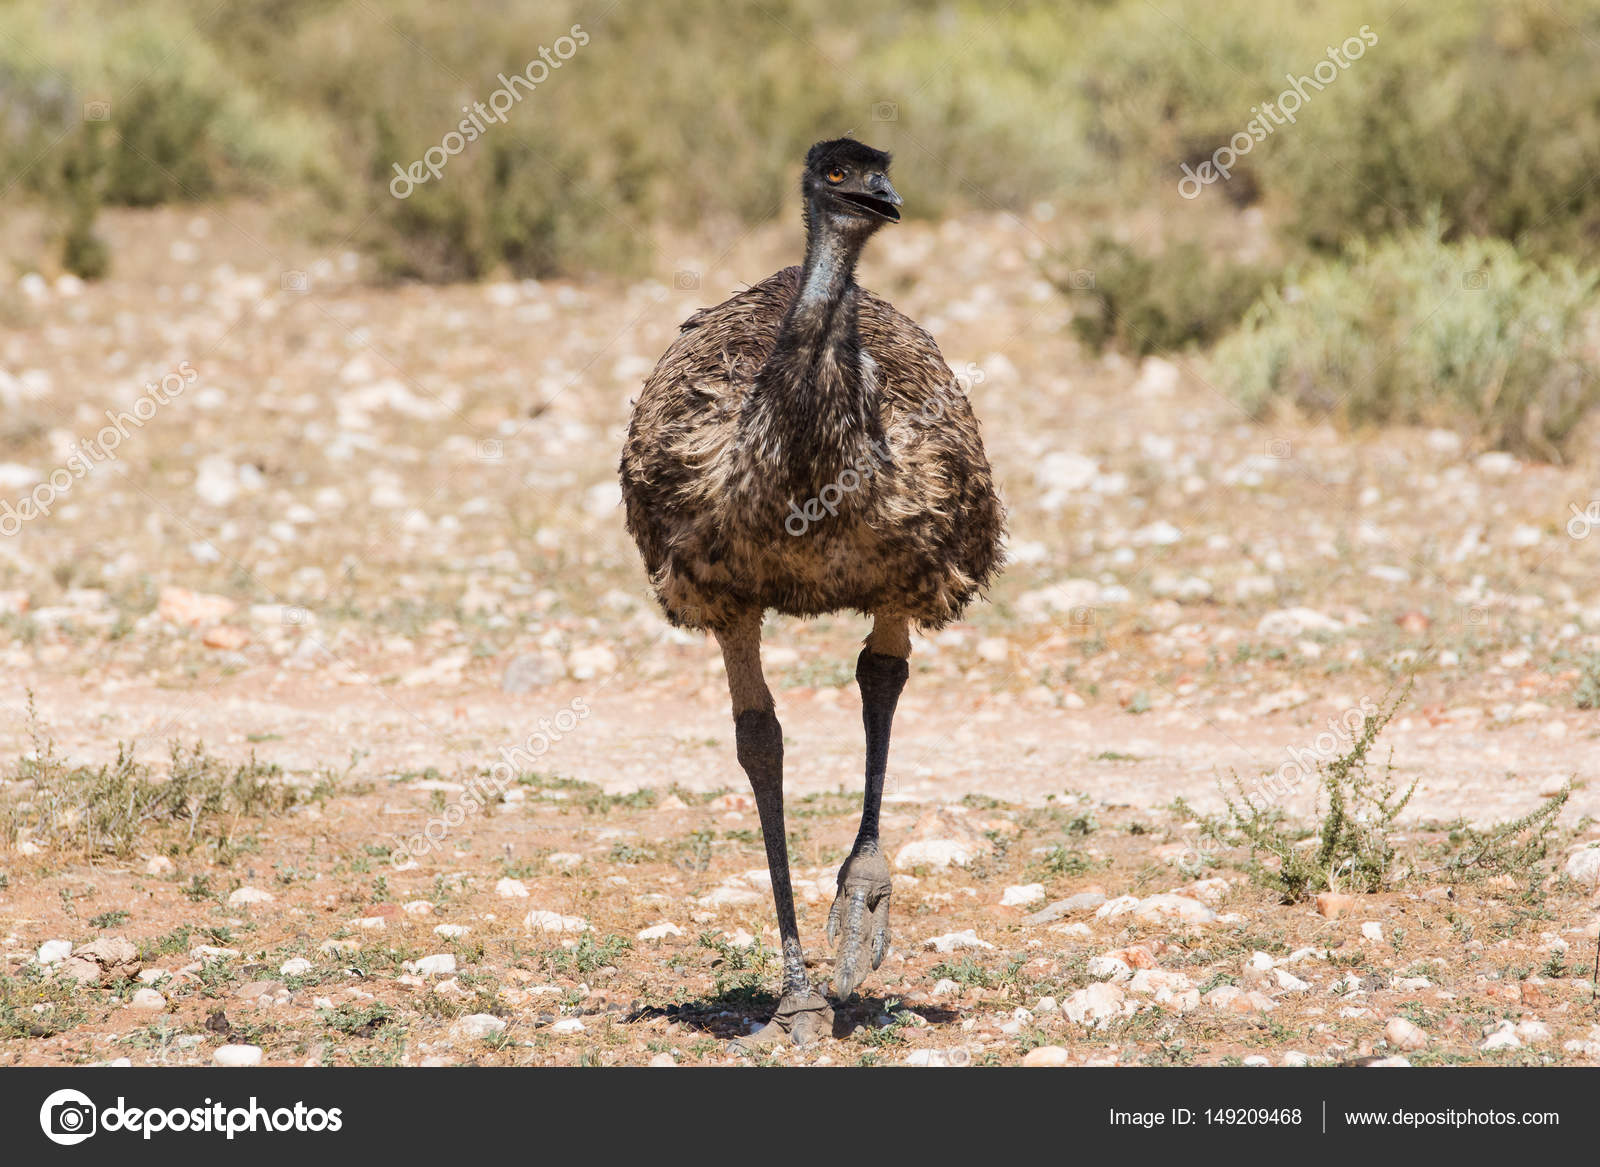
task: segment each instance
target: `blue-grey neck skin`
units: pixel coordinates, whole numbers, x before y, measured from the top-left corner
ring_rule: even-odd
[[[865,237],[865,233],[849,231],[837,222],[829,222],[826,212],[810,206],[807,218],[807,244],[802,287],[796,302],[796,308],[811,308],[840,299],[854,281],[854,271]]]

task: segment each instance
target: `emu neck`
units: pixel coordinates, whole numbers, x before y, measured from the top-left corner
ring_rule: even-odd
[[[854,270],[865,235],[848,235],[812,221],[799,291],[784,319],[771,354],[755,378],[743,424],[768,463],[767,471],[779,473],[794,490],[818,490],[859,457],[864,444],[877,435],[876,411],[868,397],[875,389],[863,383]]]

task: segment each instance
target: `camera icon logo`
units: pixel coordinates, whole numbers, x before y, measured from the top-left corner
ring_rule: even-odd
[[[280,610],[281,623],[286,626],[304,626],[307,622],[308,611],[303,607],[291,605],[285,605]]]
[[[674,273],[673,280],[674,289],[678,291],[691,291],[698,290],[701,285],[700,272],[692,270],[680,270]]]
[[[1462,287],[1466,290],[1483,290],[1488,287],[1489,279],[1488,271],[1481,269],[1475,269],[1462,274]]]
[[[873,121],[880,122],[893,122],[898,120],[898,103],[882,101],[873,104],[871,108],[871,116]]]
[[[111,105],[110,101],[92,100],[84,103],[83,110],[83,120],[87,122],[104,122],[110,120],[111,114]]]
[[[40,1124],[45,1136],[58,1145],[76,1145],[93,1136],[97,1130],[97,1108],[88,1096],[77,1090],[63,1089],[51,1093],[44,1101],[40,1110]]]
[[[1067,282],[1068,290],[1074,292],[1084,292],[1096,290],[1096,281],[1094,269],[1073,269],[1068,273]]]
[[[310,281],[306,272],[299,270],[289,270],[281,273],[280,280],[280,285],[283,291],[295,294],[307,294],[310,289]]]
[[[499,439],[480,439],[476,445],[476,460],[480,462],[491,463],[502,461],[504,455],[503,442]]]

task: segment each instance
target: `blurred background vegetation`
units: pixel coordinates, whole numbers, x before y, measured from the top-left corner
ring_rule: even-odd
[[[1577,419],[1599,394],[1590,268],[1600,229],[1600,4],[1593,0],[1440,0],[1402,4],[1315,0],[1275,6],[1235,0],[1016,0],[1008,6],[953,0],[656,0],[652,4],[409,0],[18,0],[0,5],[0,192],[48,205],[57,223],[54,258],[11,257],[98,277],[115,263],[93,226],[100,208],[244,197],[284,198],[318,241],[363,249],[380,278],[434,281],[644,269],[659,228],[728,231],[792,212],[796,162],[811,140],[848,131],[896,153],[896,178],[918,216],[1048,207],[1062,243],[1043,259],[1085,344],[1141,354],[1215,345],[1214,376],[1255,411],[1333,401],[1352,422],[1465,420],[1490,442],[1558,458]],[[579,22],[590,42],[510,114],[405,201],[388,194],[393,164],[415,161],[498,83]],[[1379,43],[1195,201],[1177,196],[1181,164],[1199,165],[1285,87],[1366,24]]]

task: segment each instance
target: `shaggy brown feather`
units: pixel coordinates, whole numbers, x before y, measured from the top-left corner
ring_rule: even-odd
[[[655,593],[672,622],[692,628],[727,628],[744,612],[772,609],[799,617],[844,610],[906,618],[932,629],[955,619],[1001,567],[1004,515],[971,407],[929,333],[873,293],[851,286],[862,356],[862,388],[883,435],[823,433],[803,459],[764,432],[741,425],[757,374],[767,360],[801,285],[802,268],[797,265],[690,317],[647,381],[635,405],[620,466],[627,525],[644,558]]]

